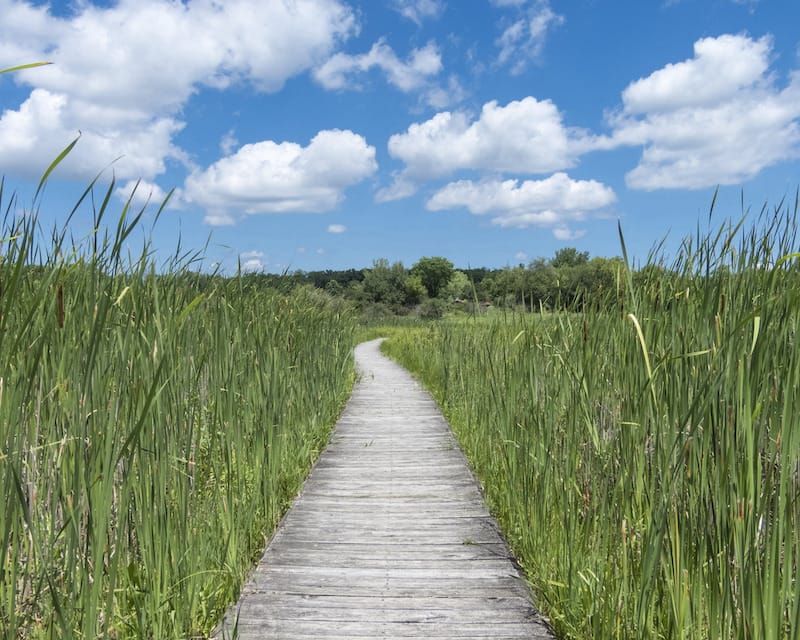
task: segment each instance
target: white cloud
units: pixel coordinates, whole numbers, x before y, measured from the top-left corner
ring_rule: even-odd
[[[401,60],[392,48],[380,39],[367,53],[358,55],[337,53],[314,71],[314,77],[326,89],[360,89],[359,77],[375,69],[382,71],[386,78],[387,82],[404,93],[419,92],[421,102],[436,109],[442,109],[462,101],[466,93],[456,76],[451,75],[443,85],[435,80],[443,68],[440,52],[435,43],[430,42],[423,47],[414,49],[405,61]]]
[[[47,6],[35,6],[26,2],[0,0],[0,14],[3,18],[0,22],[0,68],[12,67],[27,61],[35,61],[47,59],[42,56],[44,43],[49,43],[56,35],[58,25],[51,17],[48,12]]]
[[[239,262],[241,266],[241,270],[244,272],[258,272],[263,271],[266,265],[264,259],[264,252],[254,250],[240,253],[239,256]]]
[[[496,45],[500,48],[498,63],[502,65],[510,63],[512,74],[519,74],[524,70],[529,62],[537,60],[541,56],[549,31],[553,28],[564,23],[564,18],[551,9],[549,0],[539,0],[526,7],[519,17],[506,27],[496,41]],[[527,3],[512,0],[494,1],[495,6],[505,7],[512,6],[521,7]]]
[[[394,0],[392,4],[394,9],[404,17],[420,25],[425,18],[437,18],[444,9],[444,4],[442,0]]]
[[[244,272],[259,272],[264,270],[265,266],[260,260],[256,259],[251,259],[241,263],[241,270]]]
[[[231,129],[225,134],[220,141],[220,151],[225,156],[231,155],[231,154],[239,145],[239,141],[235,135],[235,131]]]
[[[694,58],[678,63],[670,64],[646,77],[633,82],[624,90],[622,95],[625,111],[630,114],[666,112],[688,107],[714,106],[723,101],[733,99],[744,89],[766,82],[764,75],[769,66],[770,38],[764,37],[757,41],[740,35],[724,35],[717,38],[704,38],[694,43]]]
[[[132,207],[142,207],[148,205],[152,205],[157,208],[161,206],[168,194],[158,185],[144,181],[131,180],[117,189],[116,194],[118,198],[126,202],[130,199]],[[173,204],[175,195],[174,193],[170,200]]]
[[[520,251],[515,254],[515,259],[521,262],[527,262],[529,258],[528,254]]]
[[[467,94],[456,76],[450,76],[446,85],[432,85],[425,93],[424,99],[427,104],[435,109],[444,109],[452,105],[460,103]]]
[[[278,91],[287,79],[313,66],[328,56],[338,42],[355,30],[355,19],[351,10],[336,0],[294,0],[290,2],[250,2],[246,0],[228,0],[224,3],[202,0],[183,4],[161,0],[122,0],[108,8],[80,2],[75,14],[67,18],[41,17],[32,34],[21,24],[22,34],[0,26],[0,35],[12,42],[30,40],[31,35],[40,37],[40,50],[56,63],[44,73],[25,72],[22,77],[30,84],[100,104],[137,108],[149,112],[175,109],[184,103],[199,84],[222,88],[241,80],[250,81],[264,91]],[[25,4],[15,0],[3,0],[4,9]]]
[[[695,42],[693,58],[667,66],[630,84],[622,94],[622,109],[607,116],[613,131],[611,137],[596,140],[596,148],[612,148],[624,145],[644,147],[639,165],[625,176],[629,187],[648,190],[664,188],[701,188],[723,184],[737,184],[754,176],[767,167],[800,155],[800,72],[795,71],[784,88],[778,88],[775,74],[770,72],[771,39],[767,36],[756,41],[744,35],[724,35],[717,38],[706,38]]]
[[[376,171],[375,149],[367,144],[364,138],[350,131],[326,130],[318,133],[306,148],[292,142],[279,143],[268,141],[244,145],[234,154],[216,162],[206,169],[192,173],[186,180],[183,199],[204,208],[211,214],[206,220],[212,223],[218,217],[227,222],[235,213],[248,214],[283,212],[320,212],[335,208],[343,197],[344,189],[369,177]]]
[[[327,228],[327,232],[334,234],[340,234],[344,233],[347,229],[345,225],[339,224],[330,224]]]
[[[572,230],[566,226],[559,226],[553,229],[553,234],[556,239],[566,241],[578,239],[584,236],[586,232],[585,230]]]
[[[393,49],[382,40],[374,44],[368,53],[359,55],[352,55],[341,53],[336,54],[315,70],[314,76],[321,85],[328,89],[339,89],[352,88],[355,84],[354,76],[377,68],[384,72],[388,82],[403,92],[410,92],[424,87],[430,78],[438,74],[442,68],[441,57],[435,43],[429,43],[424,47],[413,50],[405,62],[399,59]]]
[[[0,155],[3,159],[4,169],[28,176],[38,176],[68,143],[80,135],[80,139],[67,160],[58,167],[56,175],[68,178],[89,179],[113,162],[114,173],[123,180],[141,177],[148,181],[165,171],[165,164],[168,159],[184,160],[185,154],[172,143],[172,137],[183,127],[182,123],[170,117],[148,117],[138,112],[119,109],[112,110],[43,89],[35,89],[18,110],[5,110],[0,117]]]
[[[579,155],[594,144],[588,132],[564,126],[561,114],[550,100],[539,101],[532,97],[500,106],[494,101],[485,104],[479,117],[472,122],[464,112],[440,112],[428,121],[412,124],[405,133],[391,136],[388,145],[390,155],[405,162],[405,169],[397,175],[392,186],[379,192],[378,200],[388,200],[406,197],[414,192],[414,183],[426,179],[446,176],[456,171],[466,169],[516,173],[546,173],[574,166]]]
[[[224,211],[215,211],[211,212],[207,212],[204,218],[204,221],[211,226],[232,226],[236,224],[236,220],[234,216]]]
[[[612,188],[593,180],[573,180],[567,174],[559,172],[543,180],[520,182],[516,180],[487,180],[479,182],[464,180],[451,183],[438,191],[427,201],[426,208],[435,211],[462,207],[477,215],[491,214],[493,223],[500,226],[521,228],[533,226],[563,227],[567,221],[583,219],[587,212],[608,206],[617,200]]]
[[[393,183],[387,187],[379,189],[376,194],[375,199],[378,203],[383,203],[402,199],[413,196],[417,190],[417,184],[406,178],[402,172],[393,172]]]
[[[15,74],[15,79],[34,88],[30,96],[18,109],[4,112],[0,121],[0,155],[4,160],[4,170],[35,176],[79,130],[84,134],[62,175],[89,178],[120,155],[125,156],[114,167],[120,177],[152,179],[165,170],[164,163],[171,158],[186,162],[185,154],[172,143],[173,137],[183,126],[178,116],[191,95],[203,86],[222,88],[244,81],[263,91],[278,91],[287,79],[319,64],[357,27],[352,10],[338,0],[300,0],[256,3],[245,0],[176,2],[165,0],[124,0],[105,8],[86,2],[77,3],[69,16],[59,18],[19,0],[0,0],[0,68],[23,61],[49,59],[56,64]],[[19,139],[22,130],[30,132],[26,142]]]

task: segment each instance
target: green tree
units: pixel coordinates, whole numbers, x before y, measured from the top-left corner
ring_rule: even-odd
[[[367,300],[367,295],[365,291],[363,282],[353,280],[350,282],[344,290],[344,298],[351,300],[359,305],[363,305]]]
[[[507,267],[498,275],[497,282],[499,290],[498,302],[506,306],[513,306],[520,303],[526,306],[530,306],[530,285],[529,278],[530,274],[524,266],[519,265],[514,267]]]
[[[412,267],[412,274],[418,276],[426,288],[428,295],[432,298],[437,298],[447,284],[448,284],[454,273],[454,267],[452,262],[442,257],[423,257]]]
[[[390,263],[385,259],[374,260],[373,267],[365,272],[363,283],[365,293],[369,301],[388,305],[395,308],[403,304],[405,295],[405,283],[407,276],[407,271],[401,262]]]
[[[557,270],[542,258],[538,258],[530,262],[526,279],[526,288],[529,293],[529,303],[532,310],[549,309],[553,306],[557,293]]]
[[[334,280],[329,280],[326,284],[324,288],[330,295],[335,296],[340,296],[343,294],[344,288],[338,281]]]
[[[574,267],[582,265],[589,261],[589,255],[588,251],[580,252],[574,247],[565,247],[557,251],[554,258],[550,260],[550,265],[557,269],[564,267]]]
[[[404,304],[408,306],[413,306],[421,303],[427,294],[426,289],[419,277],[415,275],[407,277],[404,284]]]
[[[460,299],[464,300],[473,298],[473,286],[468,276],[463,271],[455,270],[450,280],[444,289],[444,296],[450,300]]]

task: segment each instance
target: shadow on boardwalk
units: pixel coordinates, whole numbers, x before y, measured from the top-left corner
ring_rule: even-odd
[[[326,448],[248,582],[238,603],[228,613],[216,637],[238,637],[244,639],[447,638],[552,638],[531,604],[527,588],[484,505],[480,490],[447,424],[434,401],[406,371],[379,353],[379,340],[358,345],[355,354],[360,378]]]

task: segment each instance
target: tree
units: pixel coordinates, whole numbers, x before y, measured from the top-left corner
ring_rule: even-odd
[[[369,300],[373,302],[386,304],[395,308],[404,302],[405,290],[404,286],[407,276],[407,272],[402,263],[398,262],[390,265],[387,259],[379,259],[374,261],[372,269],[365,271],[363,283],[364,290]]]
[[[447,299],[451,300],[460,299],[465,300],[473,297],[473,287],[471,281],[463,271],[455,270],[450,280],[444,289],[443,292]]]
[[[426,297],[426,289],[422,282],[418,276],[413,275],[406,278],[404,285],[404,304],[408,306],[413,306],[419,304]]]
[[[565,247],[557,251],[554,258],[550,262],[551,266],[558,269],[564,267],[574,267],[582,265],[588,262],[589,258],[589,254],[588,251],[580,252],[574,247]]]
[[[556,269],[549,264],[541,257],[530,262],[526,280],[526,287],[529,293],[529,304],[532,310],[548,309],[552,307],[557,295],[557,279],[558,275]]]
[[[340,296],[343,294],[344,288],[337,280],[332,279],[327,282],[324,288],[330,295],[335,296]]]
[[[449,282],[453,275],[454,271],[453,263],[442,257],[422,257],[412,268],[412,274],[418,276],[422,282],[431,298],[436,298]]]

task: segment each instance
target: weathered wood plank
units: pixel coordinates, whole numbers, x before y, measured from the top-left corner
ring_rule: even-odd
[[[272,539],[236,605],[229,610],[215,637],[255,638],[307,639],[468,638],[553,638],[531,604],[528,589],[483,502],[481,490],[435,402],[404,370],[381,355],[375,341],[357,347],[356,360],[361,376],[327,446],[296,501]]]
[[[500,622],[485,622],[470,624],[460,623],[456,621],[443,623],[438,621],[416,622],[412,619],[399,622],[388,622],[377,620],[372,622],[352,621],[342,621],[334,622],[327,620],[312,621],[304,620],[284,620],[270,619],[250,622],[239,620],[239,637],[243,640],[248,639],[309,637],[315,638],[325,632],[336,631],[342,638],[361,638],[365,637],[396,638],[414,637],[421,638],[544,638],[536,621]]]

